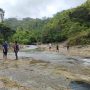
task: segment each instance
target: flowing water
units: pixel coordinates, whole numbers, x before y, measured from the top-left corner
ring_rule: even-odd
[[[39,47],[35,46],[31,45],[32,46],[28,46],[24,51],[20,52],[19,53],[19,57],[22,58],[33,58],[37,60],[41,60],[55,62],[66,62],[73,61],[77,61],[81,64],[85,65],[89,65],[90,67],[90,58],[82,58],[78,56],[66,56],[60,53],[54,52],[41,51],[37,49]]]

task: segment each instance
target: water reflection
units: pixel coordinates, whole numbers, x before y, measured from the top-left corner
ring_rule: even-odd
[[[90,84],[85,82],[79,81],[72,81],[70,84],[71,89],[74,90],[90,90]]]

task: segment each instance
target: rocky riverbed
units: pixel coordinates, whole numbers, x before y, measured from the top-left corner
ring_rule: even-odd
[[[39,51],[30,51],[26,52],[20,52],[19,55],[19,60],[14,60],[14,54],[12,53],[9,54],[8,59],[9,60],[2,60],[2,57],[0,60],[0,90],[90,90],[90,66],[89,57],[87,62],[86,59],[83,59],[79,57],[72,57],[63,55],[59,53],[53,52],[54,53],[49,52]]]

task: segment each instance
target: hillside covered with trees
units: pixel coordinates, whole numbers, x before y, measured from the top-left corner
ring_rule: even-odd
[[[9,35],[10,37],[9,36],[9,41],[13,41],[17,40],[20,43],[26,44],[39,43],[56,43],[66,41],[69,43],[67,44],[73,45],[77,45],[90,44],[90,0],[86,0],[88,1],[86,2],[80,6],[79,6],[76,8],[71,9],[62,11],[63,12],[59,12],[53,16],[53,18],[34,19],[30,18],[25,18],[21,20],[19,20],[15,18],[11,18],[7,19],[4,21],[5,25],[7,25],[13,32],[13,34]],[[1,36],[0,36],[1,38],[3,37]],[[1,29],[1,24],[0,27]]]

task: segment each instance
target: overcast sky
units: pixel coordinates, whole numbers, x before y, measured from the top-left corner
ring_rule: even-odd
[[[75,7],[85,2],[87,0],[0,0],[0,8],[3,8],[5,11],[5,18],[15,17],[20,18],[30,17],[34,18],[49,17],[53,16],[54,14],[60,11],[74,7]]]

